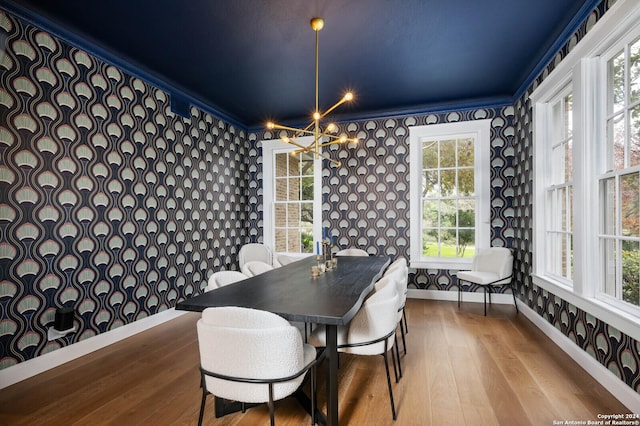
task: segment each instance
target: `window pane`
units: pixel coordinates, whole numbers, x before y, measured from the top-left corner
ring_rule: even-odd
[[[573,106],[572,103],[572,94],[568,94],[564,99],[564,128],[563,139],[567,139],[572,137],[573,122],[572,119],[573,118],[572,113]]]
[[[608,235],[615,235],[616,233],[615,219],[616,213],[616,202],[615,181],[613,177],[602,181],[601,187],[602,195],[602,206],[603,210],[602,219],[602,233]]]
[[[640,39],[637,39],[630,47],[630,100],[631,98],[630,104],[640,100]]]
[[[603,272],[603,285],[602,292],[613,297],[616,296],[615,286],[616,278],[616,271],[617,267],[616,260],[616,241],[611,239],[605,239],[603,242],[604,259]]]
[[[630,166],[635,166],[640,164],[640,104],[630,110],[630,122],[629,145],[629,154]]]
[[[438,230],[430,228],[423,228],[423,255],[426,256],[435,257],[439,256],[438,239]]]
[[[640,267],[640,242],[623,241],[622,248],[622,298],[623,300],[636,306],[640,305],[639,297]]]
[[[304,176],[313,176],[314,172],[314,153],[301,153],[301,174]]]
[[[457,226],[457,211],[456,204],[455,200],[442,200],[440,204],[440,225],[446,227],[453,227]]]
[[[297,253],[301,251],[301,233],[298,229],[292,228],[288,228],[287,248],[287,252]]]
[[[458,140],[458,167],[473,167],[475,161],[474,156],[474,138],[466,138]]]
[[[288,179],[289,188],[288,189],[288,199],[289,201],[296,200],[300,200],[301,179],[297,177],[293,177]]]
[[[287,222],[289,227],[295,226],[295,227],[299,226],[300,218],[300,204],[296,203],[287,203]]]
[[[287,247],[286,246],[286,229],[282,228],[276,228],[274,229],[275,237],[275,250],[281,252],[285,252]]]
[[[303,227],[301,233],[301,253],[313,253],[313,232],[311,227]]]
[[[475,230],[471,229],[461,229],[459,232],[459,257],[468,258],[472,258],[475,254]]]
[[[470,228],[475,227],[475,199],[460,199],[458,204],[459,208],[458,214],[459,218],[459,227],[466,227]]]
[[[565,150],[564,155],[564,183],[572,182],[573,170],[573,160],[572,156],[573,140],[569,139],[564,146]]]
[[[624,147],[625,143],[624,122],[624,114],[620,114],[607,121],[608,163],[607,171],[624,169]]]
[[[456,170],[441,170],[440,180],[441,178],[440,184],[442,193],[441,196],[453,196],[457,195],[456,176]]]
[[[296,177],[301,175],[301,154],[299,153],[294,155],[292,154],[289,155],[289,176],[292,177]]]
[[[422,165],[423,163],[423,168],[428,169],[433,169],[438,167],[438,145],[437,141],[427,141],[423,143],[423,151],[422,149],[423,156]]]
[[[275,155],[275,176],[280,177],[287,176],[287,163],[289,154],[285,153],[279,153]]]
[[[436,197],[440,196],[440,191],[439,193],[440,186],[438,183],[438,170],[432,170],[430,171],[425,171],[424,173],[423,188],[422,192],[423,196]]]
[[[301,200],[313,200],[314,196],[314,178],[312,177],[303,177],[301,180],[302,187],[301,190]]]
[[[430,228],[438,226],[438,211],[439,201],[435,200],[425,200],[423,203],[423,218],[422,222],[423,228]]]
[[[459,169],[458,176],[458,188],[460,196],[470,196],[474,195],[475,191],[474,184],[474,169],[468,168],[470,169]]]
[[[276,201],[286,201],[287,199],[287,179],[285,178],[276,178],[275,181],[275,197]]]
[[[281,203],[278,203],[274,204],[274,222],[276,227],[285,227],[286,225],[286,205]]]
[[[444,140],[440,142],[440,158],[439,167],[444,168],[456,167],[456,140]]]
[[[638,219],[639,219],[639,210],[640,205],[639,200],[639,177],[638,173],[622,175],[620,179],[621,193],[621,209],[622,231],[622,236],[631,236],[638,237],[640,236]]]
[[[560,230],[567,230],[567,217],[566,194],[566,188],[562,187],[558,189],[557,199],[558,201],[558,212],[560,216]]]
[[[609,92],[608,113],[612,113],[618,111],[623,108],[625,103],[624,94],[624,51],[622,51],[608,62],[608,77],[607,79],[609,87],[608,94]]]
[[[306,226],[311,228],[313,223],[313,203],[301,203],[301,218],[300,222],[302,227]]]

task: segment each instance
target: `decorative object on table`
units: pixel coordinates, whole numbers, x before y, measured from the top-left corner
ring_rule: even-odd
[[[316,36],[315,49],[315,108],[312,116],[312,120],[305,128],[296,128],[282,125],[271,122],[266,123],[268,129],[282,130],[284,134],[279,135],[282,141],[293,145],[300,148],[293,153],[308,152],[313,152],[316,159],[321,157],[341,167],[341,162],[333,159],[327,154],[321,151],[321,148],[334,144],[355,143],[359,143],[357,138],[349,138],[345,135],[336,135],[337,127],[334,123],[330,123],[322,130],[320,121],[335,109],[344,103],[352,101],[354,97],[352,92],[348,92],[337,102],[332,106],[322,113],[319,107],[319,93],[318,60],[319,32],[324,26],[324,19],[315,17],[310,22],[311,27],[315,32]],[[312,143],[308,145],[303,145],[297,141],[298,137],[313,135],[314,139]],[[287,135],[288,131],[294,132],[292,136]]]

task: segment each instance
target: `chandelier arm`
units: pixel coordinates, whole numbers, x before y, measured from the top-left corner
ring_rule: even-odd
[[[291,139],[287,139],[289,140],[283,140],[283,142],[293,145],[299,148],[300,148],[300,150],[304,152],[308,152],[309,150],[309,148],[303,145],[298,143]]]
[[[351,139],[339,140],[341,139],[337,139],[335,140],[321,144],[318,146],[323,147],[337,144],[350,143],[357,143],[357,140]]]
[[[335,109],[347,101],[343,98],[342,98],[331,107],[323,113],[322,114],[320,118],[324,118],[326,116]]]

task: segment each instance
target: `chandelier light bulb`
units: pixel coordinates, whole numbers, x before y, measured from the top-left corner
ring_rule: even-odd
[[[275,123],[271,122],[267,122],[266,127],[269,129],[274,129],[275,127]]]
[[[342,98],[346,101],[350,101],[353,100],[353,96],[354,97],[352,92],[347,92],[344,96],[344,98]]]

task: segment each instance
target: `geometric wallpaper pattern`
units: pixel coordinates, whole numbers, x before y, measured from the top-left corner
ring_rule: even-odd
[[[260,140],[274,138],[269,132],[248,133],[192,106],[189,119],[172,114],[169,107],[169,95],[0,10],[0,30],[8,34],[8,55],[0,65],[0,369],[170,308],[179,300],[201,291],[213,270],[237,268],[237,248],[246,242],[262,239],[262,162]],[[491,244],[515,249],[516,296],[631,387],[640,393],[640,343],[532,283],[531,219],[532,205],[532,111],[528,96],[616,1],[603,0],[515,105],[341,123],[339,129],[358,136],[358,147],[331,146],[331,157],[341,159],[342,167],[329,166],[323,170],[323,225],[336,235],[339,247],[357,246],[373,254],[409,257],[409,126],[487,119],[491,120]],[[417,270],[409,279],[413,289],[457,291],[455,270]],[[55,306],[75,306],[80,331],[48,343],[45,329],[52,324]]]
[[[236,268],[238,247],[247,240],[247,156],[245,132],[193,107],[187,119],[170,113],[169,95],[99,60],[0,10],[0,31],[7,34],[7,53],[0,66],[0,368],[4,368],[173,307],[177,301],[201,291],[213,270]],[[48,343],[47,328],[53,325],[55,307],[75,307],[77,332]]]

